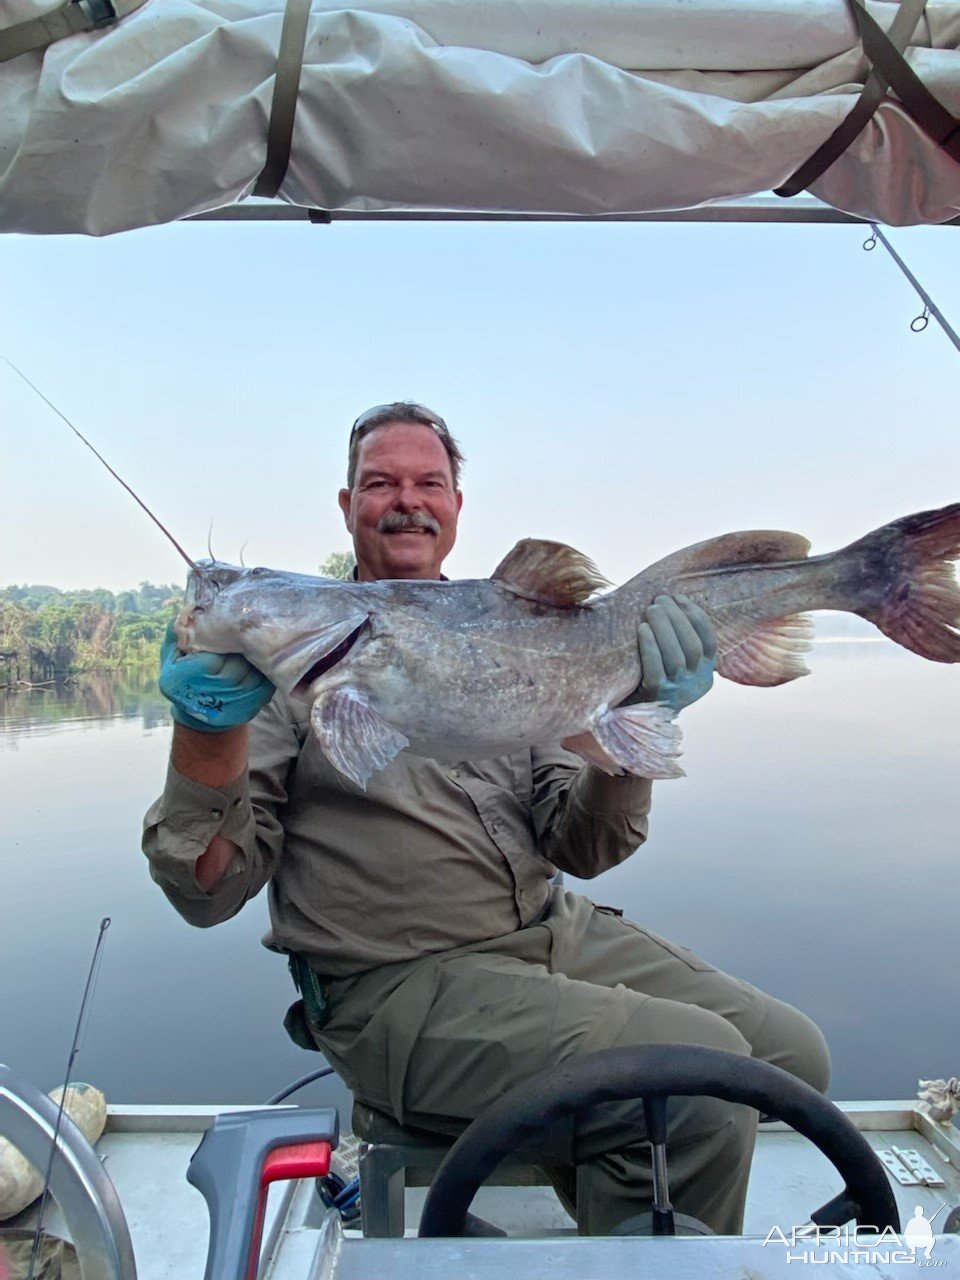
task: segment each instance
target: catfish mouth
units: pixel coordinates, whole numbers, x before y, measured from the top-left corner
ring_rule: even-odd
[[[347,637],[312,665],[291,690],[291,696],[305,696],[311,684],[345,658],[365,631],[369,629],[371,619],[365,618]]]

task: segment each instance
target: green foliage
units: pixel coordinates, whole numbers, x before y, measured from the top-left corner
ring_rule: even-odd
[[[137,588],[114,593],[103,588],[69,591],[46,585],[35,584],[0,588],[0,653],[14,653],[22,675],[45,681],[58,674],[112,669],[136,664],[155,663],[168,623],[175,617],[183,592],[175,585],[157,585],[143,581]],[[355,561],[352,552],[332,552],[319,567],[320,575],[345,580],[352,578]],[[0,685],[4,682],[9,664],[0,663]]]
[[[332,552],[319,566],[320,576],[342,580],[348,580],[352,579],[356,561],[352,551],[350,552]]]
[[[0,652],[16,652],[21,673],[35,679],[48,679],[60,673],[109,669],[131,664],[155,661],[166,626],[175,613],[182,593],[178,587],[141,582],[138,589],[115,594],[103,588],[68,591],[45,585],[12,586],[0,591]]]

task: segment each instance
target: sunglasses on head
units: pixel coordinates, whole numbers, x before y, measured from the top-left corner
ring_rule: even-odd
[[[368,409],[355,420],[351,429],[350,440],[352,442],[357,433],[365,426],[386,412],[396,408],[399,420],[411,419],[432,427],[439,435],[449,435],[449,429],[444,419],[422,404],[404,404],[402,409],[396,404],[381,404]]]

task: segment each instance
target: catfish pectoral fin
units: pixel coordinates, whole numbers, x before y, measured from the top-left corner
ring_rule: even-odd
[[[593,733],[589,731],[585,731],[577,735],[564,738],[563,743],[564,748],[581,758],[584,762],[592,765],[610,776],[623,776],[624,770],[616,764],[600,745]]]
[[[384,768],[409,742],[406,736],[386,721],[358,691],[348,686],[321,693],[314,703],[311,714],[311,723],[326,756],[338,770],[364,791],[371,776]]]
[[[653,779],[680,777],[685,774],[677,759],[680,753],[681,731],[673,721],[674,712],[669,706],[659,703],[648,703],[603,710],[589,725],[597,749],[583,743],[576,753],[610,773],[624,772],[637,776]]]
[[[726,617],[716,625],[718,657],[717,673],[730,680],[745,685],[772,687],[809,674],[802,657],[811,645],[814,633],[813,621],[807,614],[796,614],[785,617],[757,622],[747,617]]]

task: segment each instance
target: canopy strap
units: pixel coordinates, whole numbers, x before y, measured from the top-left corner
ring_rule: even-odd
[[[58,40],[82,32],[89,32],[113,25],[143,4],[144,0],[68,0],[60,7],[42,15],[0,29],[0,62],[10,60],[28,52],[43,50]]]
[[[267,149],[265,163],[252,192],[253,196],[272,198],[276,196],[285,177],[289,163],[307,29],[311,8],[311,0],[286,0],[267,138]]]
[[[835,162],[867,124],[889,88],[893,88],[910,118],[953,159],[960,164],[960,124],[926,87],[903,56],[903,52],[913,33],[925,7],[925,0],[903,0],[887,34],[867,11],[863,0],[846,0],[859,29],[864,52],[873,65],[858,102],[840,125],[812,156],[782,185],[774,190],[778,196],[789,197],[808,187]]]

